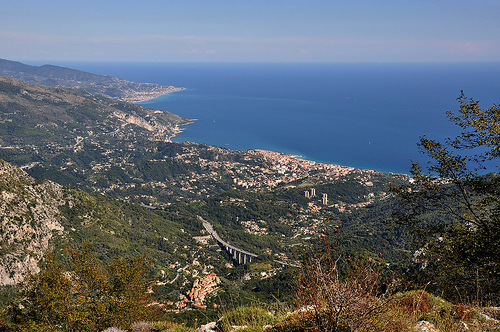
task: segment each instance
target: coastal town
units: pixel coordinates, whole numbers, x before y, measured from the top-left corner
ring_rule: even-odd
[[[147,1],[3,1],[0,17],[0,323],[0,332],[500,332],[500,0],[458,1]]]
[[[126,222],[134,231],[122,232],[120,226],[104,230],[106,237],[133,236],[128,241],[135,246],[138,240],[156,248],[150,252],[157,255],[160,293],[157,304],[170,312],[181,312],[193,309],[208,309],[221,304],[220,297],[227,296],[228,285],[257,283],[277,275],[281,270],[299,265],[293,253],[297,246],[306,247],[321,237],[327,227],[336,227],[347,220],[358,218],[357,212],[388,197],[386,184],[399,176],[344,166],[310,161],[299,156],[264,150],[239,151],[192,142],[175,143],[170,140],[190,120],[162,111],[149,110],[142,107],[100,97],[57,90],[61,97],[69,93],[75,106],[64,110],[55,98],[48,101],[46,88],[22,86],[18,98],[36,100],[29,117],[15,111],[3,114],[0,123],[16,124],[15,128],[33,125],[39,134],[34,136],[4,135],[0,150],[32,177],[52,180],[93,193],[92,200],[101,200],[104,196],[116,199],[129,208],[131,215],[142,214],[149,216],[143,220]],[[47,108],[54,112],[54,124],[35,121],[36,106],[47,98]],[[164,223],[158,224],[152,231],[148,226],[156,217],[163,218],[170,223],[183,226],[164,230]],[[378,237],[372,226],[363,226],[363,231],[356,230],[355,238]],[[74,120],[89,112],[87,107],[80,109],[77,101],[86,103],[96,110],[86,122]],[[226,245],[200,224],[199,216],[210,222]],[[74,217],[78,227],[88,227],[89,213]],[[64,114],[68,121],[59,121],[60,114]],[[107,222],[108,217],[100,217],[99,222]]]
[[[160,159],[149,159],[148,162],[159,166],[173,162],[183,169],[195,167],[204,171],[190,171],[179,174],[176,178],[159,181],[135,181],[131,183],[113,183],[109,188],[94,187],[95,191],[103,194],[120,191],[128,191],[139,188],[156,193],[155,195],[144,195],[128,198],[132,201],[140,201],[148,205],[164,206],[170,203],[157,200],[159,190],[173,196],[175,188],[181,195],[176,195],[176,199],[199,197],[212,194],[223,189],[265,189],[269,190],[278,186],[287,184],[307,179],[314,182],[321,181],[325,182],[334,181],[352,173],[368,173],[373,172],[368,170],[360,170],[350,167],[322,163],[301,159],[296,156],[276,152],[260,150],[234,151],[218,147],[185,142],[178,144],[179,148],[175,156],[165,156]],[[123,154],[118,157],[121,161],[113,157],[113,163],[109,162],[103,163],[95,161],[91,162],[92,171],[97,174],[105,171],[118,164],[122,171],[132,173],[137,166],[135,162]],[[109,156],[113,156],[114,152],[110,151]]]
[[[275,186],[281,183],[286,183],[295,181],[313,175],[312,173],[320,173],[324,180],[335,180],[342,176],[349,174],[351,172],[355,171],[355,168],[351,167],[343,166],[332,164],[319,163],[309,160],[303,159],[299,156],[264,150],[254,150],[259,154],[263,155],[265,159],[269,161],[273,164],[272,168],[280,175],[284,175],[281,177],[267,184],[271,186]]]
[[[178,87],[161,85],[157,84],[147,83],[140,83],[139,88],[134,90],[124,89],[123,94],[124,95],[119,98],[124,101],[134,103],[141,102],[153,99],[161,96],[168,93],[184,90],[184,88]],[[134,84],[139,84],[138,82]]]

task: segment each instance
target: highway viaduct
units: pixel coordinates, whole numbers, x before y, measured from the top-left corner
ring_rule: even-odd
[[[246,264],[247,262],[251,262],[253,257],[258,257],[257,255],[243,250],[235,247],[222,240],[215,230],[214,230],[212,225],[207,221],[200,216],[197,217],[202,221],[204,227],[209,233],[225,250],[227,252],[232,255],[233,259],[239,263],[237,264]]]

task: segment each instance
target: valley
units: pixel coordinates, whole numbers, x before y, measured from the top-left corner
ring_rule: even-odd
[[[331,233],[340,250],[350,255],[381,257],[389,264],[396,264],[399,258],[411,245],[406,233],[383,222],[391,213],[391,201],[387,189],[389,183],[403,183],[409,180],[407,176],[312,162],[293,156],[262,150],[237,151],[195,143],[173,143],[170,139],[180,126],[191,121],[167,112],[161,112],[85,92],[40,86],[0,77],[0,159],[5,160],[1,193],[3,200],[2,225],[4,230],[1,250],[5,263],[4,294],[10,294],[10,286],[20,281],[28,270],[36,272],[45,252],[56,252],[64,257],[66,245],[76,246],[91,243],[104,262],[116,255],[145,254],[153,260],[153,272],[158,280],[155,301],[168,312],[183,314],[187,309],[215,310],[234,301],[234,296],[245,298],[245,302],[257,299],[286,298],[290,295],[291,269],[301,265],[297,250],[306,250]],[[236,258],[211,236],[201,221],[206,219],[225,243],[255,255],[251,261]],[[35,197],[28,193],[40,187],[54,188]],[[51,211],[50,224],[35,211]],[[47,235],[34,237],[34,232]],[[39,229],[49,229],[44,234]]]

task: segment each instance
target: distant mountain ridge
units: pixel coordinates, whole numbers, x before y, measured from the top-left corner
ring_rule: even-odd
[[[156,111],[140,106],[90,94],[83,91],[55,88],[24,82],[6,77],[0,75],[0,143],[15,145],[22,142],[29,144],[29,138],[34,139],[33,143],[37,144],[46,139],[48,144],[61,139],[72,145],[76,136],[86,136],[87,131],[91,131],[93,135],[118,136],[127,131],[126,125],[130,124],[145,130],[146,135],[152,139],[157,140],[167,141],[179,131],[179,125],[186,124],[189,120],[166,111]],[[37,137],[33,138],[32,134],[38,131]],[[61,137],[62,131],[67,134]]]
[[[111,76],[94,74],[78,70],[51,65],[35,66],[27,65],[20,62],[0,59],[0,75],[20,80],[26,82],[39,84],[54,87],[59,87],[76,89],[80,89],[93,94],[99,94],[107,97],[114,98],[129,102],[137,102],[155,98],[166,93],[182,90],[182,88],[151,83],[141,83],[128,81],[120,78]]]

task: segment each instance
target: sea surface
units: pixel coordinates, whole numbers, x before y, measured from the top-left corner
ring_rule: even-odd
[[[365,64],[313,63],[127,63],[59,62],[54,64],[96,73],[116,76],[132,81],[157,83],[185,87],[183,91],[168,94],[140,104],[150,108],[164,110],[195,119],[174,141],[191,141],[224,147],[235,150],[264,149],[299,155],[308,160],[387,172],[408,173],[411,159],[425,164],[424,156],[418,152],[417,143],[420,136],[439,139],[456,135],[460,129],[446,119],[446,110],[459,110],[458,98],[462,89],[468,96],[480,101],[484,108],[500,101],[500,63]]]

